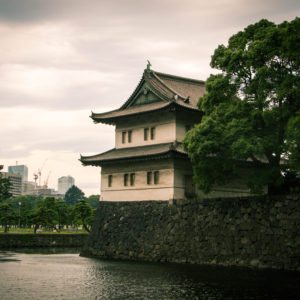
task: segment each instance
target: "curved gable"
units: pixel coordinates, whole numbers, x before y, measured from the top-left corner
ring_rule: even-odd
[[[127,108],[135,106],[140,105],[148,104],[161,101],[165,101],[162,96],[157,93],[153,87],[148,82],[144,81],[142,85],[140,85],[138,90],[135,92],[133,96],[124,108]]]

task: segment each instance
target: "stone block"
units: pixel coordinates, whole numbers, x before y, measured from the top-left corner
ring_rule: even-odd
[[[222,265],[239,265],[260,268],[268,267],[292,269],[300,268],[299,256],[300,196],[295,200],[285,198],[281,196],[274,199],[256,197],[247,199],[211,199],[199,202],[195,201],[175,202],[171,205],[165,202],[125,203],[106,203],[100,207],[89,243],[87,252],[97,252],[112,258],[139,259],[157,261],[210,263]],[[299,257],[294,260],[290,257]]]

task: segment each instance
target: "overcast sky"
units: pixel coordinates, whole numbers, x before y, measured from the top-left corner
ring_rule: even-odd
[[[0,56],[0,164],[13,165],[17,162],[29,166],[29,180],[33,180],[33,174],[47,158],[42,174],[43,179],[51,172],[49,183],[52,188],[57,188],[57,178],[64,175],[73,175],[75,182],[87,195],[100,193],[100,168],[82,166],[78,159],[80,154],[93,154],[102,152],[114,147],[114,127],[96,124],[89,118],[90,111],[101,112],[117,108],[129,97],[137,84],[149,58],[154,69],[163,72],[205,80],[213,70],[209,68],[210,57],[217,46],[225,43],[231,35],[262,18],[266,18],[277,23],[295,18],[300,12],[300,0],[150,0],[50,0],[0,0],[0,35],[1,39]]]

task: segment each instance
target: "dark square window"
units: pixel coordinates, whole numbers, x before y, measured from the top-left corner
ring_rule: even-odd
[[[108,175],[108,187],[111,187],[112,185],[113,180],[113,176],[112,175]]]
[[[144,140],[147,141],[148,140],[149,132],[149,128],[144,128]]]
[[[122,143],[124,144],[126,141],[126,131],[123,131],[122,134]]]
[[[128,143],[131,143],[132,141],[132,130],[129,130],[128,133]]]
[[[152,184],[152,172],[147,172],[147,184],[150,185]]]
[[[151,127],[150,132],[150,136],[151,140],[154,140],[155,138],[155,127]]]
[[[135,185],[135,173],[131,173],[130,176],[130,185],[133,186]]]
[[[155,171],[154,174],[154,184],[158,184],[159,182],[159,171]]]
[[[124,174],[124,186],[128,186],[128,176],[129,178],[128,174]]]

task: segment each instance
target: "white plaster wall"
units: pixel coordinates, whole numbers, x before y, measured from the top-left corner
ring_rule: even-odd
[[[170,121],[164,122],[162,121],[158,123],[150,122],[146,122],[133,126],[116,127],[116,148],[122,148],[142,146],[149,145],[164,143],[172,142],[176,140],[176,130],[175,121]],[[126,141],[123,145],[122,140],[122,131],[132,130],[132,142],[129,144],[126,136]],[[150,128],[155,126],[155,138],[151,141],[150,134]],[[146,142],[144,139],[144,128],[149,128],[148,140]]]
[[[139,116],[131,117],[126,120],[119,121],[115,129],[115,142],[116,148],[132,147],[156,144],[163,143],[173,142],[176,140],[182,142],[186,133],[186,125],[192,126],[196,123],[200,121],[193,115],[180,115],[176,117],[175,113],[169,112],[161,113],[157,113],[146,117],[141,115]],[[154,141],[150,139],[150,130],[149,133],[149,137],[147,141],[144,141],[144,128],[149,128],[156,127],[155,137]],[[123,145],[122,140],[122,131],[128,131],[132,129],[132,142],[128,144],[128,140],[126,136],[126,141]]]
[[[182,142],[186,133],[186,126],[187,124],[182,122],[178,122],[180,121],[176,122],[176,139],[178,142]]]
[[[113,201],[130,201],[153,200],[168,200],[173,199],[174,195],[174,189],[173,185],[174,179],[174,169],[154,169],[159,171],[159,183],[155,184],[147,185],[147,171],[151,171],[148,169],[135,171],[133,166],[128,171],[102,174],[101,196],[102,200]],[[128,186],[124,186],[124,173],[135,173],[135,186],[130,186],[130,179]],[[108,188],[108,176],[113,174],[113,179],[112,186]]]
[[[185,199],[185,176],[188,175],[192,175],[192,169],[190,163],[183,161],[179,162],[175,162],[174,179],[174,199]]]
[[[148,189],[142,190],[144,189],[126,190],[121,192],[119,191],[108,191],[102,192],[101,200],[104,201],[146,201],[150,200],[155,201],[168,201],[173,199],[173,195],[174,191],[173,187],[169,187],[171,188],[155,188],[147,190]]]
[[[176,116],[176,140],[180,142],[182,142],[184,138],[187,131],[186,126],[188,126],[191,128],[196,124],[200,122],[200,119],[194,115],[190,115],[180,114]]]
[[[132,163],[124,162],[117,164],[103,166],[101,170],[101,178],[102,183],[101,188],[101,199],[111,201],[129,201],[152,200],[168,200],[173,199],[174,193],[174,189],[173,185],[174,181],[174,171],[172,159],[164,159],[166,160],[147,161],[143,161]],[[147,185],[147,171],[160,171],[159,180],[159,184],[155,185],[156,184]],[[124,173],[135,173],[135,186],[124,186]],[[108,187],[108,175],[113,175],[113,182],[112,187]]]

